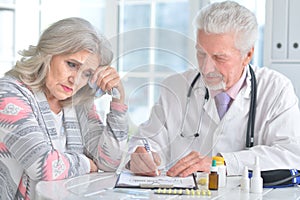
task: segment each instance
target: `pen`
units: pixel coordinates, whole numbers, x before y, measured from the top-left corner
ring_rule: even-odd
[[[142,140],[145,148],[148,153],[152,159],[154,163],[155,164],[153,156],[148,142],[144,137]],[[155,171],[157,176],[159,175],[159,174],[157,167]]]
[[[197,177],[197,172],[195,172],[192,174],[195,185],[195,189],[199,189],[198,186],[197,179],[196,181]]]

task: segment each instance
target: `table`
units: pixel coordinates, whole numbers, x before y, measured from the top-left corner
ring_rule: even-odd
[[[293,187],[276,189],[264,188],[262,194],[245,193],[241,191],[239,185],[240,177],[236,176],[227,178],[227,184],[225,188],[220,188],[216,191],[211,191],[211,196],[203,195],[177,195],[155,194],[153,190],[141,189],[113,189],[118,176],[114,173],[108,172],[101,172],[99,173],[93,173],[73,178],[57,181],[42,181],[37,184],[36,189],[36,199],[39,200],[52,200],[50,199],[61,200],[104,199],[110,200],[123,199],[165,199],[163,200],[172,199],[222,199],[226,200],[228,199],[232,200],[236,199],[243,200],[275,200],[277,199],[300,200],[300,187],[297,186]]]

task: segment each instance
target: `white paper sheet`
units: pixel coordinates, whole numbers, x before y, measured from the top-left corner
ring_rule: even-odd
[[[165,175],[165,174],[158,176],[155,177],[141,176],[134,175],[133,173],[126,171],[125,171],[120,174],[116,187],[127,187],[156,188],[195,188],[195,183],[194,178],[192,175],[187,177],[181,178],[183,177],[170,177]]]

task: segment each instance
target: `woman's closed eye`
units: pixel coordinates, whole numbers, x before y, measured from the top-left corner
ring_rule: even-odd
[[[74,62],[68,61],[66,62],[69,67],[72,68],[76,69],[78,66],[78,64]]]

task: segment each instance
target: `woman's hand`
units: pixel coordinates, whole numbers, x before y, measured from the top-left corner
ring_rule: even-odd
[[[113,100],[115,102],[124,103],[125,97],[125,93],[124,88],[120,79],[120,77],[116,69],[110,66],[106,66],[104,67],[98,67],[93,76],[91,80],[92,84],[93,83],[95,82],[100,89],[110,94],[112,93],[112,89],[115,88],[118,90],[120,97],[119,99],[113,97],[112,101]]]
[[[95,172],[99,171],[98,170],[98,167],[97,166],[94,162],[93,160],[89,159],[90,163],[90,173]]]

